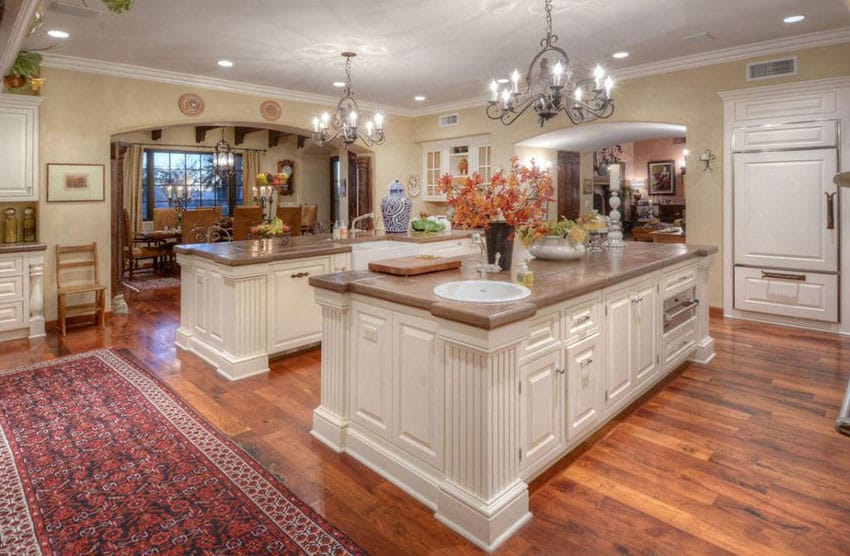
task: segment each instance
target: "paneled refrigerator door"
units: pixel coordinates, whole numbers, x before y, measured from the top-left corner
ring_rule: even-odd
[[[826,272],[838,272],[838,198],[830,195],[837,190],[832,179],[837,170],[837,151],[832,149],[746,153],[734,154],[734,264],[782,269],[793,269]],[[834,221],[834,230],[828,227]]]

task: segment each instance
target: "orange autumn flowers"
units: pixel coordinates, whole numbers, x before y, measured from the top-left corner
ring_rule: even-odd
[[[515,227],[525,223],[540,221],[545,213],[546,204],[553,199],[554,191],[551,176],[548,172],[536,166],[532,159],[530,167],[520,164],[517,156],[513,156],[509,171],[500,171],[493,174],[487,183],[478,173],[465,177],[456,178],[447,173],[439,179],[439,191],[446,194],[447,204],[455,209],[452,224],[466,228],[488,228],[491,222],[502,219],[510,225]]]

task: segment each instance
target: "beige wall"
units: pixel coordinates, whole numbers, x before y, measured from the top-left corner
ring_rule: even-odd
[[[722,229],[723,121],[723,107],[718,92],[728,90],[824,78],[850,74],[850,45],[840,45],[787,52],[798,57],[799,73],[795,76],[752,82],[745,81],[746,64],[755,60],[778,58],[779,55],[727,63],[624,81],[617,84],[615,91],[617,109],[610,121],[671,123],[686,125],[688,146],[691,151],[690,170],[685,177],[688,212],[688,243],[722,246]],[[483,106],[460,111],[460,125],[452,128],[439,128],[437,115],[422,116],[416,120],[415,140],[419,142],[438,140],[450,137],[490,133],[492,138],[492,159],[496,165],[509,159],[516,143],[546,132],[570,126],[565,116],[551,119],[542,131],[534,115],[525,115],[509,127],[488,119]],[[711,306],[722,306],[722,254],[716,258],[711,277]],[[703,172],[694,162],[696,155],[709,147],[718,157],[711,172]],[[482,95],[487,84],[482,82]]]

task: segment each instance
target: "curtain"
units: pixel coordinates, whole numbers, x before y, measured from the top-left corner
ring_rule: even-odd
[[[254,205],[252,188],[256,183],[256,177],[260,170],[260,152],[256,151],[245,151],[243,154],[243,175],[242,179],[243,195],[243,205]]]
[[[140,230],[141,226],[142,218],[141,210],[142,206],[142,165],[144,153],[143,147],[136,145],[128,147],[124,158],[123,171],[123,207],[127,210],[130,221],[130,228],[134,233]]]

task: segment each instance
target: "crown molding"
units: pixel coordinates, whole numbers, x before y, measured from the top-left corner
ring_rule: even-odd
[[[790,51],[827,46],[850,42],[850,26],[836,29],[800,35],[710,51],[703,53],[638,65],[612,71],[618,81],[633,79],[657,74],[668,73],[746,59],[761,56],[777,54]],[[483,96],[475,99],[469,99],[436,105],[418,110],[414,116],[435,115],[470,108],[486,106],[487,97]]]
[[[36,107],[42,104],[46,97],[28,95],[24,95],[8,93],[0,93],[0,102],[6,107],[12,106],[31,107]]]
[[[141,66],[49,53],[44,53],[44,60],[42,66],[55,69],[89,73],[114,77],[158,82],[175,85],[217,90],[266,98],[270,97],[284,100],[314,104],[335,106],[340,98],[287,89],[229,80],[193,75]],[[386,114],[409,117],[415,115],[413,110],[383,105],[379,108]],[[374,103],[358,101],[363,107],[372,110],[376,110],[380,107]]]
[[[721,91],[717,93],[724,101],[747,99],[758,97],[764,97],[794,95],[801,93],[817,93],[846,87],[850,89],[850,76],[835,77],[808,81],[761,86],[725,91]]]
[[[0,31],[0,76],[5,75],[14,63],[22,43],[25,38],[40,0],[23,0],[19,4],[17,13],[7,35],[1,28]],[[11,9],[15,2],[6,2],[6,9],[8,10],[3,19],[12,17],[12,13]]]

